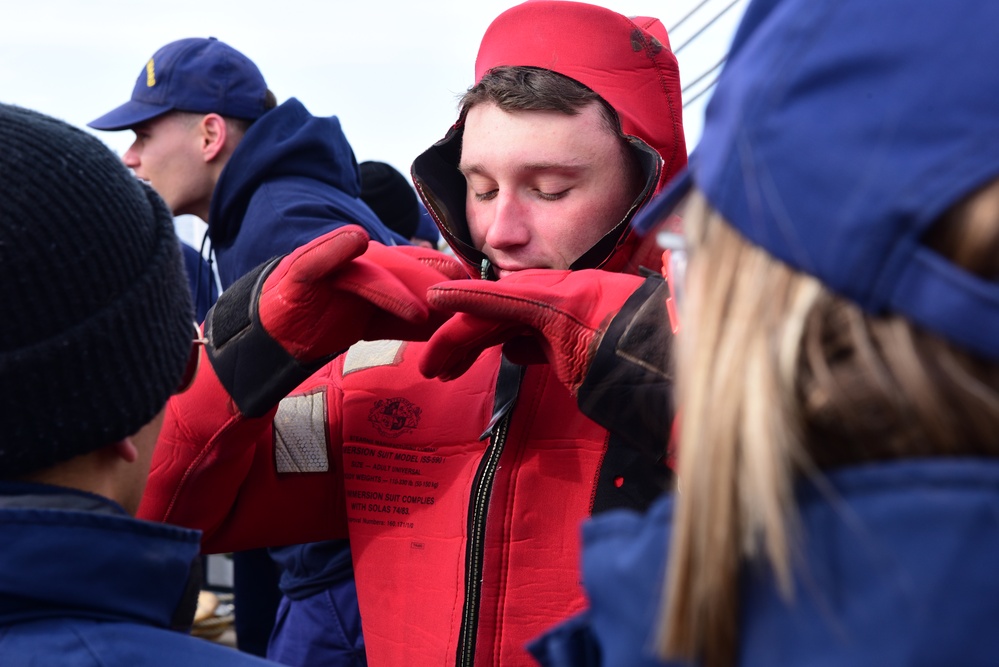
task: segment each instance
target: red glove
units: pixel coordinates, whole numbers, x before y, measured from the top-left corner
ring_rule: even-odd
[[[442,326],[431,338],[420,362],[420,370],[425,376],[452,379],[464,373],[484,349],[504,343],[504,353],[513,361],[520,363],[550,363],[561,382],[575,394],[583,380],[607,326],[625,302],[645,282],[642,277],[595,270],[566,271],[556,270],[524,270],[494,282],[466,280],[442,283],[430,288],[426,297],[432,307],[459,313]]]
[[[303,246],[284,258],[264,282],[258,305],[261,324],[271,337],[300,362],[307,363],[342,351],[359,340],[397,339],[402,340],[426,340],[446,317],[438,313],[433,318],[425,300],[426,289],[438,282],[468,277],[460,263],[439,251],[412,246],[387,247],[377,242],[369,242],[366,232],[360,227],[351,225],[339,228]]]
[[[387,247],[370,241],[363,228],[349,224],[304,245],[285,257],[262,265],[236,282],[221,295],[205,320],[208,355],[220,382],[244,416],[259,417],[330,359],[360,340],[396,339],[425,341],[448,315],[431,311],[426,302],[426,290],[435,283],[468,276],[459,262],[437,251],[414,247]]]

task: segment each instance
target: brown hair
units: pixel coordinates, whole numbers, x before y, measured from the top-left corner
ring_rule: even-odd
[[[601,97],[591,89],[571,78],[547,69],[523,66],[502,66],[491,69],[460,98],[460,115],[463,119],[469,109],[478,104],[493,103],[505,112],[528,111],[555,111],[569,115],[576,115],[589,106],[597,104],[603,124],[608,131],[618,137],[626,159],[629,182],[634,183],[637,191],[642,180],[642,168],[627,137],[623,134],[617,112]]]
[[[240,136],[244,135],[249,128],[258,119],[245,119],[226,116],[225,118],[228,125],[236,130]],[[264,105],[265,111],[269,111],[277,106],[277,99],[274,93],[269,89],[266,90]]]
[[[622,136],[620,121],[615,110],[594,91],[575,80],[553,71],[541,68],[520,66],[504,66],[491,69],[460,98],[461,115],[474,105],[491,101],[505,111],[531,110],[540,111],[557,111],[574,116],[590,104],[599,103],[602,117],[609,131]]]

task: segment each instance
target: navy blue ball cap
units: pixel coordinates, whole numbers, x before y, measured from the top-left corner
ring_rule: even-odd
[[[789,265],[822,281],[828,288],[874,315],[897,314],[986,359],[999,360],[999,283],[969,273],[923,243],[927,231],[950,207],[999,177],[999,69],[988,65],[999,57],[999,42],[982,26],[999,25],[999,4],[991,0],[966,0],[958,10],[946,0],[835,0],[752,0],[706,113],[703,134],[686,171],[635,223],[640,230],[652,230],[658,216],[670,210],[683,192],[694,186],[747,239]]]
[[[159,49],[145,65],[139,75],[129,101],[87,124],[94,129],[112,131],[129,129],[141,123],[173,110],[201,113],[216,113],[222,116],[254,120],[266,112],[267,86],[261,73],[254,63],[239,51],[213,37],[207,38],[188,38],[175,41]]]

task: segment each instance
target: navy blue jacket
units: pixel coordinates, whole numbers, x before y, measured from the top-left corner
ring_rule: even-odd
[[[181,246],[185,263],[185,267],[190,286],[195,308],[195,319],[199,324],[204,321],[207,312],[215,302],[218,296],[217,286],[209,264],[201,254],[193,247],[185,242],[181,241]]]
[[[773,579],[760,568],[743,572],[739,664],[744,667],[799,666],[982,666],[999,664],[999,513],[999,461],[977,459],[932,459],[848,468],[829,475],[839,501],[832,503],[811,487],[801,489],[799,496],[803,542],[794,582],[795,598],[789,605],[779,597]],[[532,649],[542,665],[617,665],[633,667],[664,665],[650,655],[662,588],[673,505],[672,496],[659,500],[644,516],[621,510],[595,517],[584,528],[583,576],[592,607],[539,640]]]
[[[217,261],[217,269],[224,290],[240,277],[263,262],[286,253],[344,224],[361,224],[373,239],[389,245],[405,241],[386,228],[372,211],[360,199],[360,178],[355,157],[336,117],[313,117],[297,99],[292,98],[265,114],[251,125],[223,170],[213,192],[208,221],[208,231]]]
[[[0,484],[0,666],[13,667],[48,665],[71,667],[212,665],[216,667],[263,667],[274,664],[171,628],[179,620],[175,615],[187,585],[192,563],[198,555],[200,532],[133,519],[117,504],[102,497],[51,486],[5,482]]]

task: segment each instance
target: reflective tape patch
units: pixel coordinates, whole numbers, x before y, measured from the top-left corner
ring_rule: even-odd
[[[327,410],[325,388],[320,388],[310,393],[290,396],[280,402],[273,423],[275,466],[277,473],[294,473],[327,472],[329,468],[327,432]]]
[[[380,340],[378,341],[360,341],[349,348],[345,357],[343,373],[344,377],[352,372],[374,367],[396,365],[401,361],[401,352],[405,344],[404,341],[388,340]]]

